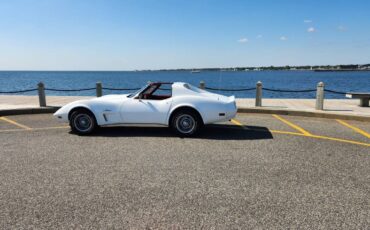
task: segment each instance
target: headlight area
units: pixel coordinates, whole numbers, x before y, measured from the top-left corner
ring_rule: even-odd
[[[58,111],[52,115],[56,118],[57,118],[58,121],[63,122],[68,122],[68,114],[62,113]]]
[[[59,120],[63,120],[64,119],[63,115],[59,114],[54,114],[54,118],[55,117]]]

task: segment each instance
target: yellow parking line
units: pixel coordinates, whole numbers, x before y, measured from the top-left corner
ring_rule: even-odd
[[[308,133],[306,130],[306,133],[301,132],[301,133],[285,131],[277,130],[260,130],[256,129],[255,131],[253,128],[253,131],[262,132],[269,132],[279,134],[292,135],[306,137],[314,138],[319,139],[335,141],[344,143],[348,143],[358,145],[369,147],[370,147],[370,144],[356,141],[349,140],[338,138],[324,136],[314,135],[309,133],[309,135],[306,134]],[[234,119],[232,119],[231,122],[239,126],[241,126],[244,128],[246,128],[242,123]]]
[[[294,124],[291,122],[277,115],[273,114],[272,116],[286,124],[295,129],[303,134],[307,136],[312,136],[312,134],[307,131],[299,126]]]
[[[278,130],[270,130],[271,133],[285,134],[289,135],[293,135],[307,137],[321,139],[334,141],[353,144],[369,147],[370,147],[370,143],[367,143],[355,141],[345,139],[329,137],[325,136],[313,135],[309,135],[309,136],[304,134],[291,132],[287,132]]]
[[[273,116],[277,116],[276,118],[280,120],[279,118],[289,123],[289,125],[293,125],[296,130],[300,131],[300,133],[286,131],[276,130],[254,130],[253,128],[253,131],[262,132],[269,132],[279,134],[292,135],[305,137],[309,137],[319,139],[335,141],[339,142],[352,144],[370,147],[370,143],[367,143],[355,141],[344,139],[331,137],[316,135],[314,135],[295,125],[288,121],[287,121],[279,116],[275,115]],[[232,118],[231,122],[235,124],[244,128],[247,128],[242,123]]]
[[[291,135],[304,136],[308,136],[306,135],[301,133],[293,132],[286,131],[276,130],[269,130],[265,132],[269,132],[268,131],[272,133],[283,134]],[[264,131],[266,130],[262,130],[260,131]]]
[[[242,123],[235,119],[231,119],[230,121],[234,124],[240,126],[242,126],[244,128],[245,127]]]
[[[46,127],[38,128],[34,128],[30,129],[33,131],[44,130],[61,129],[65,129],[70,127],[68,126],[55,126],[53,127]],[[9,132],[14,132],[27,131],[28,129],[27,130],[23,129],[7,129],[5,130],[0,130],[0,133]]]
[[[370,134],[363,130],[354,126],[349,124],[346,122],[342,120],[337,119],[336,121],[345,126],[364,136],[370,139]]]
[[[0,119],[5,121],[9,123],[24,129],[26,130],[30,130],[33,129],[25,125],[19,123],[8,118],[4,117],[0,117]]]
[[[353,144],[365,146],[370,147],[370,143],[367,143],[355,141],[338,138],[332,138],[334,137],[321,136],[313,135],[309,137],[320,139],[330,140],[340,142]]]

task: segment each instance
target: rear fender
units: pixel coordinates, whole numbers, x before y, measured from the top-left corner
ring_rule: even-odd
[[[204,121],[204,117],[200,110],[195,105],[188,103],[184,103],[177,105],[171,108],[170,112],[168,114],[166,121],[167,124],[169,124],[171,115],[174,114],[172,113],[178,109],[183,108],[190,108],[196,110],[198,112],[202,119],[202,121]]]

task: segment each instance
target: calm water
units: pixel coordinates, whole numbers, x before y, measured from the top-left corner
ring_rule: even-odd
[[[257,81],[262,81],[264,87],[278,89],[300,90],[301,89],[314,89],[319,81],[323,81],[328,89],[339,91],[370,91],[370,72],[322,72],[300,71],[276,71],[246,72],[209,72],[205,71],[193,74],[187,71],[178,71],[174,72],[166,71],[140,72],[64,72],[43,71],[41,72],[36,71],[0,71],[0,91],[8,91],[35,88],[38,82],[44,82],[46,87],[52,88],[73,89],[95,87],[95,83],[99,81],[103,82],[103,87],[122,88],[133,88],[140,87],[150,81],[182,81],[197,85],[202,80],[206,81],[206,86],[218,88],[245,88],[254,87]],[[263,91],[263,96],[267,98],[314,98],[314,93],[280,93]],[[47,91],[47,95],[95,95],[95,91],[73,92],[55,92]],[[251,98],[255,96],[255,91],[248,91],[246,92],[222,92],[222,94],[240,97]],[[334,94],[326,94],[326,98],[343,98],[343,96]],[[119,91],[111,92],[105,89],[103,94],[119,93]],[[36,92],[24,93],[30,95],[35,95]]]

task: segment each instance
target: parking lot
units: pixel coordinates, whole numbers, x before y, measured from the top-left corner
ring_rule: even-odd
[[[178,138],[166,127],[108,127],[99,129],[93,136],[80,136],[70,133],[69,127],[54,120],[51,114],[9,116],[0,118],[0,137],[1,143],[0,160],[0,228],[131,228],[135,229],[230,228],[321,228],[364,229],[370,225],[370,122],[362,122],[275,115],[249,114],[240,114],[230,122],[207,126],[197,138]]]

